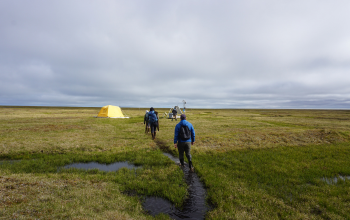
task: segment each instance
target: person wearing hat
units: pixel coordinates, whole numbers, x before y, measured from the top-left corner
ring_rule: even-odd
[[[144,124],[146,125],[145,129],[145,133],[148,133],[150,129],[149,119],[148,114],[149,111],[147,109],[144,117]]]
[[[184,167],[184,152],[189,162],[189,167],[191,172],[194,172],[194,168],[192,162],[192,157],[190,153],[191,147],[191,145],[193,145],[195,141],[195,132],[193,127],[191,123],[186,120],[186,116],[185,114],[181,114],[180,119],[181,117],[181,121],[175,126],[174,143],[174,147],[178,149],[179,154],[180,166]]]
[[[156,136],[156,130],[158,126],[158,118],[153,107],[151,107],[149,112],[148,115],[151,131],[153,141],[154,140]]]

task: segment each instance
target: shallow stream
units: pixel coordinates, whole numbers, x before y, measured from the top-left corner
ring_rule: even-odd
[[[185,201],[182,209],[176,208],[173,204],[166,200],[162,198],[156,197],[146,197],[146,198],[143,204],[144,209],[150,214],[154,216],[161,213],[167,214],[173,219],[205,219],[205,213],[211,208],[205,203],[206,192],[205,188],[196,173],[192,173],[189,169],[187,163],[184,168],[180,168],[183,170],[185,176],[185,180],[188,186],[188,190],[189,196]],[[167,153],[162,153],[168,157],[176,163],[179,163],[179,159]]]

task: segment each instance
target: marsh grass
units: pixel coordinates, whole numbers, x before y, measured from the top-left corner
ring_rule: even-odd
[[[149,195],[167,198],[175,203],[176,205],[181,206],[183,199],[187,194],[186,187],[182,180],[183,175],[176,165],[171,162],[168,158],[163,156],[159,150],[145,151],[131,152],[126,152],[118,154],[105,153],[83,154],[65,154],[53,155],[37,154],[21,155],[22,160],[14,163],[6,162],[0,163],[0,168],[8,173],[17,174],[36,174],[40,176],[52,176],[51,174],[59,175],[62,178],[69,180],[77,176],[82,180],[86,180],[94,182],[114,183],[120,192],[124,192],[133,191],[140,195]],[[123,168],[115,172],[105,172],[93,169],[87,171],[73,168],[68,169],[62,168],[65,165],[78,162],[87,162],[94,161],[107,164],[117,161],[129,161],[134,164],[139,165],[143,167],[131,169]],[[86,205],[94,202],[92,196]],[[109,196],[105,199],[109,200]]]
[[[315,218],[344,219],[350,218],[350,197],[349,193],[350,181],[346,180],[330,186],[322,177],[333,177],[350,174],[350,166],[349,159],[350,151],[348,143],[339,145],[325,146],[291,147],[284,147],[269,149],[248,149],[214,154],[210,157],[203,153],[197,155],[198,162],[196,168],[198,173],[203,176],[212,202],[217,205],[217,210],[210,213],[211,217],[216,218],[222,215],[223,210],[229,216],[239,216],[243,218],[272,219],[284,218],[291,219],[308,219],[311,215]]]
[[[142,199],[138,196],[129,196],[124,192],[134,192],[138,195],[161,196],[181,207],[187,193],[182,171],[169,159],[161,153],[168,152],[178,155],[173,146],[173,137],[174,127],[177,122],[162,118],[156,140],[152,141],[150,135],[144,134],[143,116],[146,109],[122,109],[131,119],[107,119],[95,118],[100,108],[18,107],[0,107],[0,160],[21,160],[13,163],[7,162],[0,163],[0,218],[16,218],[124,219],[144,219],[153,218],[143,212],[141,205]],[[195,168],[208,190],[208,199],[215,207],[206,215],[210,219],[349,219],[350,207],[349,180],[341,180],[334,184],[328,184],[321,178],[331,178],[350,175],[349,151],[350,131],[350,111],[315,110],[241,110],[188,109],[186,113],[188,119],[194,126],[196,133],[196,142],[191,149]],[[128,161],[141,167],[131,170],[123,168],[115,172],[104,172],[96,170],[58,169],[70,163],[91,161],[109,164],[118,161]],[[155,109],[162,115],[167,109]],[[164,219],[168,216],[160,215],[155,218]]]
[[[132,199],[120,193],[119,186],[109,182],[95,181],[91,181],[83,179],[78,175],[69,175],[51,174],[49,178],[30,174],[13,174],[9,176],[1,172],[0,182],[1,184],[1,209],[0,213],[2,217],[10,219],[25,218],[64,219],[82,219],[86,218],[101,219],[129,219],[135,216],[133,213],[141,212],[142,208],[136,198]]]

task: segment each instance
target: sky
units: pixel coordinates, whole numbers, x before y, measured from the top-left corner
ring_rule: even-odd
[[[176,0],[49,0],[0,0],[0,105],[98,107],[108,105],[117,105],[123,107],[170,107],[180,105],[185,99],[187,108],[233,108],[318,109],[350,109],[350,0],[243,0]]]

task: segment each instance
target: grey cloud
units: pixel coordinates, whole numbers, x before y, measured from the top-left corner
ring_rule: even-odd
[[[165,107],[171,106],[186,98],[189,107],[292,108],[350,108],[348,99],[350,78],[349,74],[350,66],[350,17],[348,11],[350,4],[344,0],[337,3],[321,0],[284,2],[268,1],[119,1],[42,1],[38,0],[24,1],[0,1],[0,105],[32,105],[97,106],[112,104],[134,107],[144,106]]]

